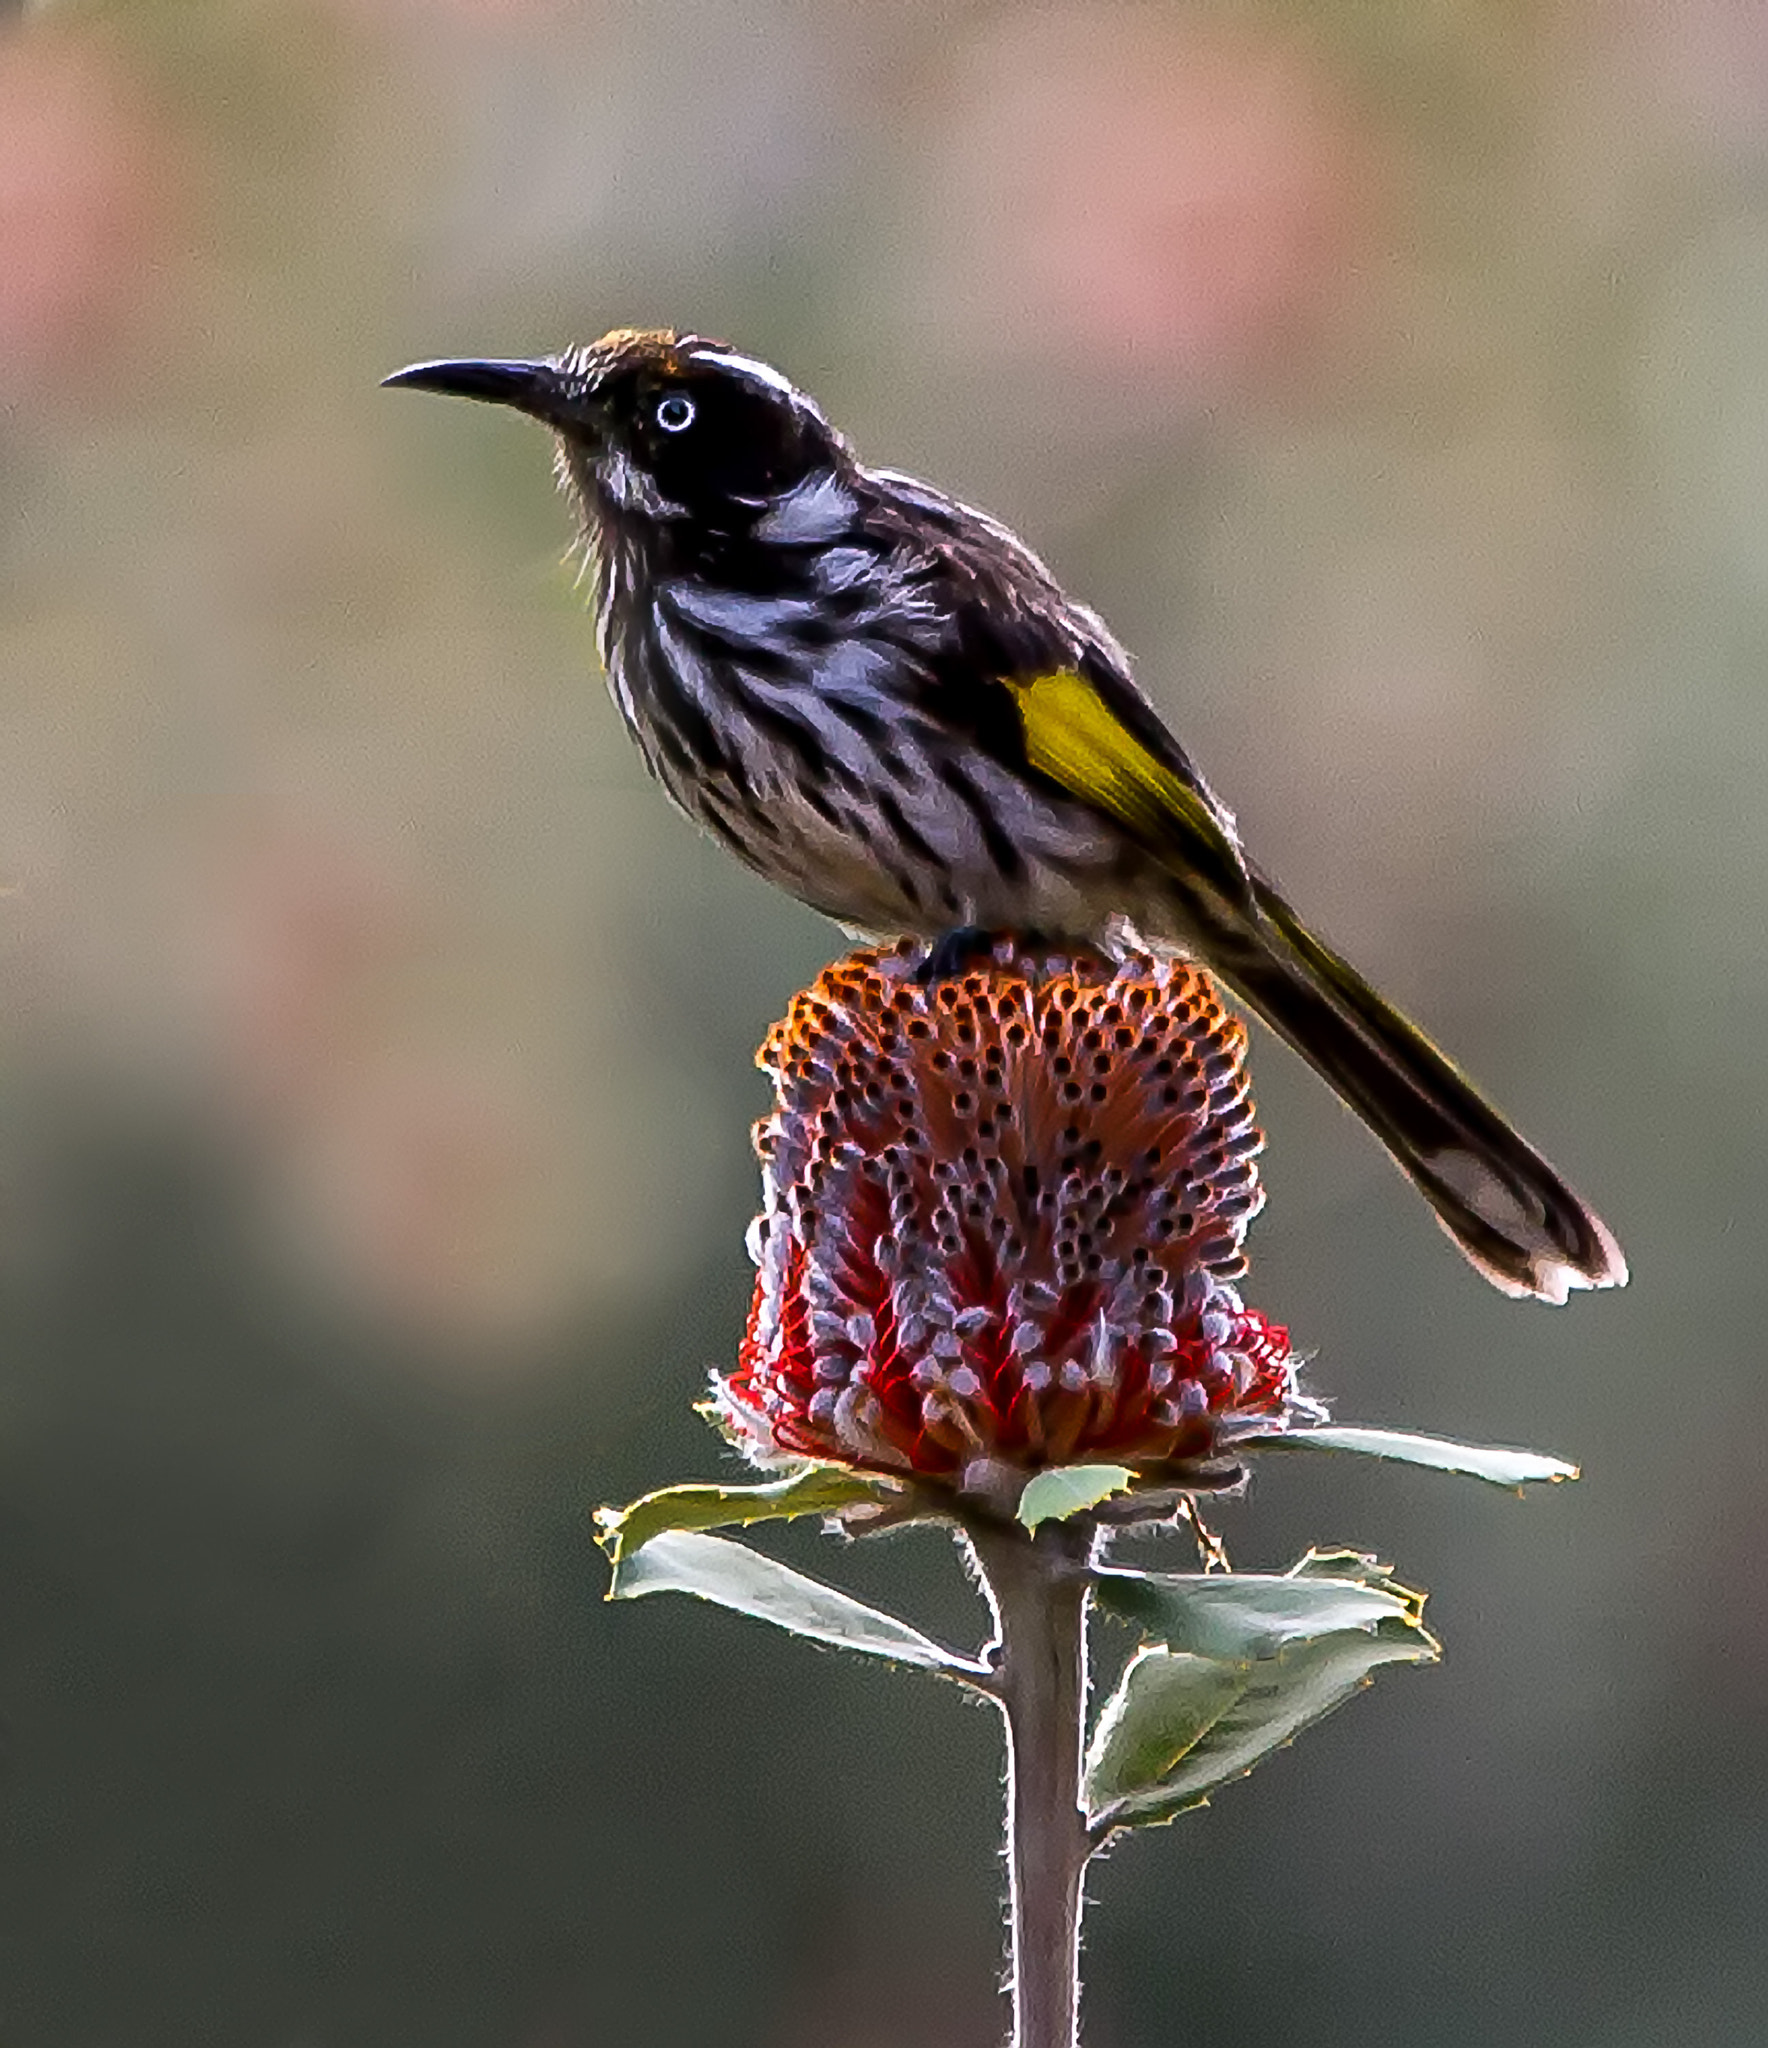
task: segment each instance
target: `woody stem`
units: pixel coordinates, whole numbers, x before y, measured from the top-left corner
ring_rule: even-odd
[[[1084,1521],[1043,1524],[1033,1535],[1016,1526],[977,1523],[969,1529],[971,1545],[997,1620],[997,1691],[1006,1721],[1009,1753],[1006,1844],[1011,1928],[1010,1970],[1014,2023],[1012,2048],[1077,2048],[1082,1878],[1091,1849],[1080,1793],[1087,1681],[1086,1644],[1087,1567],[1094,1532]]]

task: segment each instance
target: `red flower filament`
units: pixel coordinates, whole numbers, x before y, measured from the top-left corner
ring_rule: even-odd
[[[978,1459],[1031,1467],[1090,1460],[1163,1467],[1206,1458],[1240,1434],[1279,1427],[1298,1403],[1286,1332],[1246,1309],[1232,1284],[1246,1269],[1241,1240],[1263,1197],[1253,1161],[1261,1147],[1244,1070],[1245,1026],[1226,1013],[1210,976],[1187,963],[1041,957],[1003,941],[987,969],[928,988],[915,980],[919,951],[860,952],[826,970],[770,1035],[758,1059],[775,1080],[776,1110],[755,1127],[766,1205],[751,1235],[759,1280],[737,1371],[715,1380],[715,1410],[728,1431],[759,1463],[806,1457],[955,1481]]]

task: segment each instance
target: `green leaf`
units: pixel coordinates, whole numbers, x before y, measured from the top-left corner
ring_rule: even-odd
[[[1350,1697],[1385,1663],[1433,1661],[1438,1647],[1421,1629],[1390,1623],[1371,1634],[1360,1631],[1336,1632],[1253,1664],[1222,1713],[1182,1751],[1170,1769],[1138,1786],[1121,1779],[1100,1797],[1088,1786],[1089,1813],[1105,1827],[1158,1824],[1200,1803],[1224,1784],[1247,1774],[1256,1764]],[[1158,1745],[1145,1733],[1142,1746],[1152,1754]]]
[[[1136,1477],[1132,1469],[1110,1464],[1086,1464],[1052,1468],[1037,1473],[1024,1488],[1016,1513],[1019,1521],[1029,1530],[1034,1530],[1041,1522],[1065,1520],[1098,1504],[1112,1495],[1126,1490]]]
[[[901,1501],[902,1490],[886,1480],[830,1463],[816,1463],[778,1481],[746,1486],[683,1484],[657,1490],[621,1509],[603,1507],[596,1510],[597,1538],[618,1568],[632,1553],[665,1531],[710,1529],[813,1514],[829,1514],[860,1503]]]
[[[1433,1662],[1440,1650],[1421,1622],[1422,1596],[1394,1582],[1375,1560],[1355,1552],[1310,1553],[1288,1574],[1157,1575],[1105,1570],[1094,1575],[1099,1604],[1159,1639],[1132,1658],[1099,1720],[1089,1752],[1086,1804],[1097,1829],[1161,1823],[1202,1802],[1218,1787],[1240,1776],[1367,1683],[1375,1670],[1391,1662]]]
[[[1206,1575],[1155,1574],[1109,1569],[1095,1573],[1095,1595],[1102,1608],[1173,1649],[1233,1660],[1278,1656],[1293,1644],[1336,1630],[1373,1630],[1386,1621],[1417,1620],[1417,1598],[1385,1583],[1369,1583],[1359,1578],[1233,1573]]]
[[[1090,1812],[1099,1813],[1145,1797],[1149,1788],[1164,1785],[1199,1740],[1246,1688],[1252,1666],[1147,1646],[1133,1657],[1100,1717],[1089,1746],[1085,1777],[1085,1799]]]
[[[1397,1586],[1391,1577],[1391,1568],[1369,1553],[1340,1549],[1324,1551],[1312,1547],[1285,1575],[1290,1578],[1328,1578],[1378,1585],[1417,1602],[1421,1611],[1422,1597]]]
[[[1238,1440],[1242,1446],[1267,1450],[1293,1447],[1351,1452],[1467,1475],[1512,1489],[1539,1482],[1560,1482],[1580,1476],[1576,1465],[1541,1453],[1500,1447],[1469,1445],[1407,1432],[1337,1425],[1305,1428]]]
[[[987,1664],[952,1653],[908,1624],[734,1541],[684,1530],[664,1530],[617,1558],[609,1599],[629,1599],[666,1591],[683,1592],[770,1623],[811,1640],[936,1671],[942,1675],[973,1682],[990,1676]]]

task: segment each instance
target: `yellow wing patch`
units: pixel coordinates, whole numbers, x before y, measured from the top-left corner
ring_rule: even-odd
[[[1231,843],[1206,801],[1123,727],[1092,685],[1074,671],[1063,671],[1025,679],[1003,678],[1021,715],[1027,759],[1033,767],[1156,843],[1179,841],[1194,857],[1201,841],[1232,870],[1240,866]]]

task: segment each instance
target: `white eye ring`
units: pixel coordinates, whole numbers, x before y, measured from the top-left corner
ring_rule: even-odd
[[[693,399],[684,392],[674,391],[663,396],[657,403],[654,415],[658,426],[664,431],[672,434],[681,432],[691,425],[695,417],[696,409]]]

